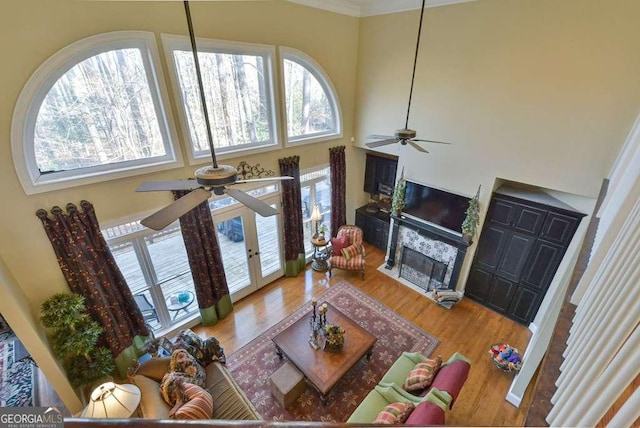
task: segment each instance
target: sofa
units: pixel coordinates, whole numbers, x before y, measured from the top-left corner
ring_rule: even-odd
[[[404,352],[394,363],[383,376],[380,381],[348,418],[347,423],[372,423],[384,408],[392,403],[401,402],[412,403],[415,408],[404,423],[412,425],[445,425],[445,411],[452,408],[468,376],[471,364],[470,360],[458,353],[453,354],[440,368],[436,373],[430,386],[419,392],[408,392],[403,389],[403,385],[408,375],[418,363],[428,361],[427,357],[419,353]]]
[[[231,376],[224,364],[217,362],[212,362],[205,367],[206,375],[205,389],[213,396],[213,419],[230,420],[261,420],[261,416]],[[164,375],[169,371],[170,358],[160,358],[154,357],[139,365],[135,369],[130,377],[132,382],[141,390],[141,401],[139,407],[140,414],[143,418],[158,419],[168,419],[172,407],[163,398],[160,391],[160,384]]]

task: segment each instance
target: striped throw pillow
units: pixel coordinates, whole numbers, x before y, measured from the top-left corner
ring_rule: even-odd
[[[430,359],[419,363],[409,373],[403,387],[407,391],[420,391],[430,386],[434,378],[442,363],[442,359],[439,354],[434,361]]]
[[[353,257],[359,254],[361,254],[361,250],[359,244],[353,244],[349,246],[342,249],[342,253],[344,257],[348,260],[349,260]]]
[[[211,419],[213,416],[213,399],[210,393],[195,384],[185,383],[183,385],[184,393],[188,400],[173,413],[173,419]]]
[[[395,402],[386,406],[377,416],[373,423],[374,424],[403,424],[407,419],[416,406],[412,403],[408,402]]]

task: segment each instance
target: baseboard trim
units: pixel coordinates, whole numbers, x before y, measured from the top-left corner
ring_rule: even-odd
[[[538,329],[537,325],[532,322],[531,322],[528,327],[529,329],[532,333],[534,335],[536,334]]]
[[[506,397],[506,400],[514,406],[519,408],[522,400],[522,397],[516,395],[509,391]]]

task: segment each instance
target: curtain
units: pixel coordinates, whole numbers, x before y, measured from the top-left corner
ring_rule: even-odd
[[[231,312],[233,307],[228,288],[218,241],[215,232],[210,209],[207,201],[205,201],[179,219],[194,284],[203,326],[215,325],[218,320],[225,317]],[[173,191],[175,200],[185,195],[190,191]]]
[[[337,146],[329,149],[330,153],[330,169],[331,191],[331,236],[335,237],[339,228],[346,224],[346,171],[345,146]]]
[[[306,262],[305,257],[301,199],[299,156],[286,157],[288,158],[279,159],[280,172],[282,176],[289,176],[294,178],[294,180],[286,180],[281,182],[282,190],[282,211],[284,239],[285,259],[285,276],[296,276],[299,272],[304,270]]]
[[[72,292],[84,296],[87,310],[95,321],[104,329],[99,343],[108,347],[116,358],[116,365],[121,375],[126,375],[126,369],[150,333],[141,313],[123,276],[101,232],[93,206],[90,202],[82,200],[80,204],[82,211],[72,203],[66,204],[66,215],[58,205],[51,209],[52,217],[42,208],[35,213],[41,221],[51,243],[64,276]]]

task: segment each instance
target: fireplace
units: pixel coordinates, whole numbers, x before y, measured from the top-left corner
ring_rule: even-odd
[[[407,246],[403,246],[400,266],[399,271],[399,276],[411,282],[426,291],[429,291],[434,288],[443,288],[443,283],[447,269],[447,264],[419,252]]]
[[[393,222],[388,256],[385,268],[391,270],[393,275],[398,276],[424,290],[428,291],[434,288],[455,290],[467,248],[470,244],[463,241],[460,235],[404,215],[398,216],[392,215]]]

